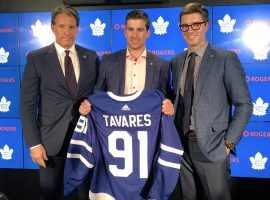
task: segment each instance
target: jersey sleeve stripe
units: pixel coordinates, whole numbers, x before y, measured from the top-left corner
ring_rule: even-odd
[[[94,165],[90,163],[80,154],[74,154],[68,153],[67,156],[67,158],[75,159],[79,159],[87,168],[93,168],[94,166]]]
[[[84,147],[91,153],[92,153],[92,147],[91,147],[85,142],[81,140],[76,140],[73,139],[69,142],[71,143],[69,144],[80,145]]]
[[[173,168],[178,169],[180,170],[180,166],[182,165],[174,163],[166,161],[160,158],[159,157],[158,162],[159,164],[164,166]]]
[[[177,154],[179,155],[183,155],[184,152],[181,150],[171,147],[168,146],[161,143],[160,148],[165,151]]]

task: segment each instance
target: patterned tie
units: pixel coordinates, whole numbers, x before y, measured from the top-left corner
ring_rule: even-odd
[[[76,90],[77,84],[77,83],[75,75],[74,68],[72,62],[72,61],[69,55],[70,51],[69,50],[65,50],[66,55],[65,56],[64,64],[65,68],[65,75],[66,81],[73,95],[74,95]]]
[[[183,133],[186,134],[189,130],[191,113],[193,98],[194,91],[193,82],[194,73],[195,63],[196,53],[192,52],[189,56],[191,56],[190,60],[189,61],[186,76],[184,90],[184,95],[183,93],[184,99],[183,97],[184,108],[183,127]]]

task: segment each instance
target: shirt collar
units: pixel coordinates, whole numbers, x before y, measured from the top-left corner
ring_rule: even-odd
[[[74,56],[76,54],[75,45],[74,43],[69,49],[66,49],[61,46],[56,42],[54,43],[55,45],[56,50],[59,55],[63,55],[64,51],[66,50],[70,50],[70,51]]]
[[[205,42],[201,47],[194,51],[196,54],[198,56],[202,58],[206,49],[208,45],[208,42]],[[187,58],[190,54],[191,53],[193,52],[189,49],[188,48]]]
[[[141,58],[146,58],[147,54],[147,52],[146,47],[144,50],[137,60],[139,60]],[[126,58],[131,59],[129,60],[133,60],[133,58],[132,58],[128,48],[127,47],[126,54]]]

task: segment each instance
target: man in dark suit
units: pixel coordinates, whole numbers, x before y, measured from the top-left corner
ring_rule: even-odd
[[[55,36],[55,41],[53,44],[32,52],[27,55],[27,61],[23,77],[21,90],[20,109],[24,136],[26,144],[30,149],[30,155],[34,162],[40,165],[40,177],[41,199],[55,200],[59,200],[63,198],[63,178],[65,158],[70,138],[79,115],[78,111],[78,107],[83,99],[88,97],[92,93],[97,77],[98,72],[99,58],[95,52],[74,44],[77,35],[79,24],[79,17],[77,11],[69,6],[63,6],[55,9],[52,13],[51,24],[51,28]],[[88,199],[88,189],[78,198],[81,199]]]
[[[181,163],[181,171],[180,182],[182,199],[187,200],[203,199],[212,200],[216,200],[231,199],[230,194],[229,182],[230,178],[230,163],[229,156],[230,152],[235,154],[235,147],[239,142],[243,132],[250,118],[252,111],[252,102],[245,78],[245,74],[238,58],[234,53],[214,47],[207,42],[206,37],[206,33],[209,27],[208,11],[204,6],[198,3],[190,3],[184,7],[179,16],[179,27],[188,46],[187,50],[171,60],[172,73],[173,93],[175,97],[174,105],[176,114],[175,121],[184,149],[184,153]],[[231,111],[233,105],[235,109],[232,115]]]
[[[169,75],[169,63],[148,51],[146,48],[146,40],[150,35],[150,21],[147,14],[140,10],[131,10],[126,17],[126,25],[124,32],[127,42],[127,48],[109,55],[104,55],[101,62],[100,67],[99,75],[95,90],[110,91],[117,95],[131,94],[139,90],[150,89],[157,89],[163,91],[165,94],[166,85]],[[174,113],[173,105],[170,100],[167,99],[163,101],[162,109],[163,113],[170,115]],[[80,107],[80,114],[88,114],[91,109],[91,106],[89,102],[85,100]]]

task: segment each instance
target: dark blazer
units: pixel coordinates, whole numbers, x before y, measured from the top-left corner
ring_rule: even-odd
[[[251,97],[247,85],[244,72],[240,62],[235,53],[217,48],[214,47],[209,44],[202,59],[198,79],[195,87],[193,103],[193,112],[195,120],[195,129],[199,146],[206,157],[212,161],[224,160],[226,153],[224,143],[224,138],[231,140],[234,144],[238,144],[241,138],[243,132],[251,116],[253,107]],[[176,98],[174,103],[175,104],[175,112],[182,107],[178,105],[178,101],[182,101],[182,97],[180,93],[180,79],[187,51],[186,51],[171,60],[172,75],[172,81]],[[234,113],[231,118],[231,111],[233,105],[235,109]],[[175,119],[177,125],[181,119]]]
[[[125,76],[126,54],[126,49],[108,55],[104,55],[101,62],[98,80],[96,86],[96,90],[106,91],[110,91],[117,95],[123,95],[125,86]],[[166,85],[167,80],[169,76],[169,62],[163,60],[150,52],[147,52],[146,63],[146,70],[145,89],[159,89],[165,93]]]
[[[71,121],[76,121],[76,117],[78,116],[78,107],[83,98],[87,98],[93,91],[94,85],[96,81],[98,73],[99,58],[95,52],[76,45],[75,46],[79,61],[80,69],[80,74],[75,95],[73,96],[69,89],[64,77],[56,51],[54,44],[48,46],[32,52],[27,55],[27,62],[23,76],[21,88],[20,111],[24,136],[27,148],[39,144],[43,144],[49,156],[54,156],[60,151],[67,132],[67,130]]]

